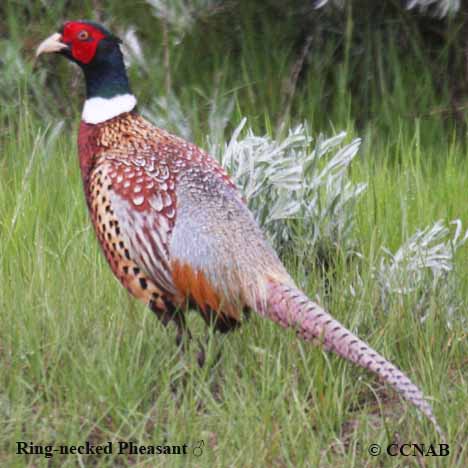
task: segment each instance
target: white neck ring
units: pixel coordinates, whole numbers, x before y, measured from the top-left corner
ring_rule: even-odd
[[[129,112],[135,108],[137,101],[134,95],[130,94],[123,94],[108,98],[96,97],[88,98],[85,102],[82,114],[82,120],[91,124],[98,124],[124,113]]]

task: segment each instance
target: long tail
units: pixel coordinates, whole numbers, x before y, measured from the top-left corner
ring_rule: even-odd
[[[333,351],[344,358],[375,373],[383,380],[388,383],[406,399],[413,404],[431,420],[440,436],[444,436],[434,416],[431,405],[428,403],[420,389],[401,371],[348,330],[317,304],[313,302],[303,293],[295,287],[271,281],[267,286],[266,304],[259,304],[258,311],[284,327],[291,327],[296,328],[299,336],[307,341],[319,341],[328,351]]]

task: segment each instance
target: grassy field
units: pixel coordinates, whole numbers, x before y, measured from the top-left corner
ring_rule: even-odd
[[[149,311],[129,297],[113,277],[99,249],[86,213],[76,153],[79,102],[66,95],[59,111],[40,118],[40,95],[31,97],[27,87],[38,79],[45,91],[57,86],[66,88],[73,77],[66,67],[45,77],[27,73],[11,85],[14,94],[3,97],[0,134],[0,466],[350,466],[468,466],[468,423],[465,416],[468,403],[467,316],[468,302],[468,244],[455,251],[453,271],[446,278],[455,286],[448,291],[440,284],[389,298],[384,307],[375,272],[384,256],[383,246],[394,252],[415,232],[441,219],[446,223],[459,218],[468,229],[468,161],[465,140],[449,117],[429,111],[449,104],[445,91],[435,88],[419,57],[401,58],[390,43],[386,49],[391,75],[384,74],[367,85],[369,118],[362,124],[355,116],[359,106],[346,84],[351,65],[345,61],[336,67],[336,95],[324,97],[327,77],[320,76],[320,63],[311,64],[292,98],[290,112],[284,115],[283,78],[295,64],[287,48],[279,49],[274,61],[267,60],[272,32],[259,47],[251,46],[255,33],[246,22],[240,56],[230,59],[216,43],[207,62],[196,72],[199,55],[175,46],[172,51],[173,84],[195,141],[204,147],[210,126],[207,119],[215,86],[220,100],[234,98],[234,107],[223,137],[245,116],[257,131],[275,133],[279,120],[291,123],[309,120],[314,135],[346,129],[349,137],[362,136],[363,145],[351,168],[351,180],[369,184],[355,208],[354,240],[361,260],[351,262],[338,250],[335,262],[325,272],[311,260],[306,268],[302,260],[316,253],[297,250],[283,259],[293,275],[313,299],[317,296],[332,314],[405,372],[432,398],[434,409],[451,450],[447,457],[370,456],[368,446],[379,443],[384,451],[390,443],[442,443],[430,424],[371,375],[296,338],[293,334],[255,316],[238,331],[225,337],[211,336],[208,342],[208,364],[201,370],[196,363],[196,344],[184,356],[175,347],[175,330],[163,328]],[[15,454],[18,441],[46,444],[114,444],[113,455],[24,456]],[[189,444],[189,455],[117,455],[118,441],[134,441],[137,445]],[[136,64],[131,65],[135,93],[149,104],[152,86],[163,88],[163,74],[149,70],[142,81]],[[206,331],[193,312],[189,322],[194,334],[203,338]],[[50,69],[58,62],[45,60],[41,67]],[[203,440],[201,457],[192,453]]]

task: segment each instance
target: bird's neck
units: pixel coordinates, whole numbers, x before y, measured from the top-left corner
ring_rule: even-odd
[[[131,92],[122,55],[119,49],[113,53],[109,54],[104,58],[87,66],[83,67],[86,83],[86,100],[83,108],[82,119],[85,123],[95,124],[104,122],[121,114],[133,110],[137,104],[137,100]]]

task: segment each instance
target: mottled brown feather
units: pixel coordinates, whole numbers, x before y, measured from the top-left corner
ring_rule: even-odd
[[[130,293],[147,304],[156,304],[158,309],[166,312],[169,304],[179,307],[185,305],[188,299],[198,306],[206,319],[213,312],[222,316],[227,315],[236,320],[240,320],[240,314],[235,306],[223,302],[202,271],[193,272],[188,265],[170,264],[164,260],[169,255],[167,242],[156,245],[152,237],[159,227],[162,217],[167,226],[169,236],[175,222],[177,203],[175,191],[178,173],[192,167],[201,167],[204,171],[213,173],[229,186],[235,187],[225,171],[210,157],[196,146],[151,125],[135,113],[126,113],[101,124],[91,125],[82,122],[78,138],[81,168],[86,198],[97,237],[107,260],[114,274]],[[145,256],[132,255],[132,247],[123,234],[123,222],[132,224],[137,213],[147,220],[138,235],[140,240],[151,246],[152,251]],[[141,260],[151,254],[165,270],[163,275],[173,278],[173,285],[161,284],[158,274]],[[112,202],[117,197],[129,203],[128,216],[118,218]]]

